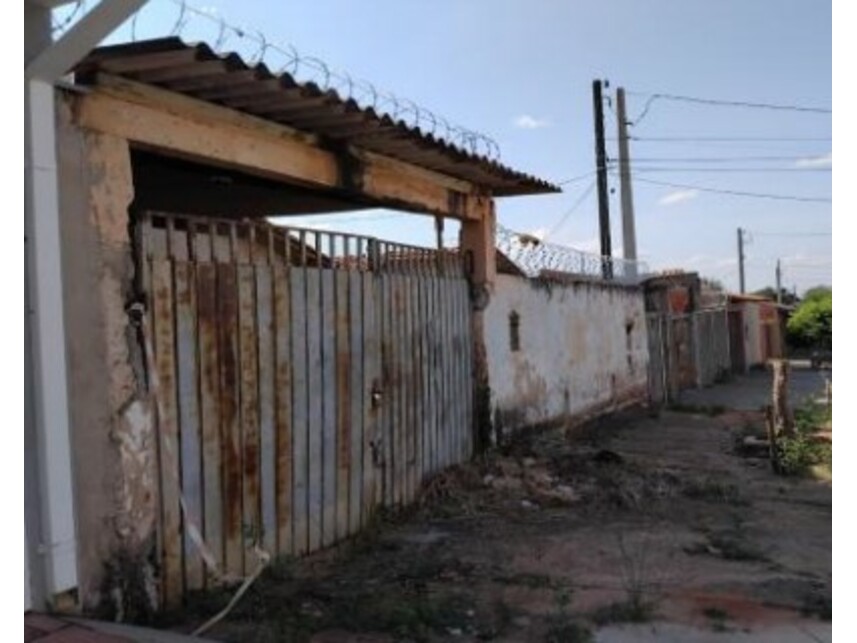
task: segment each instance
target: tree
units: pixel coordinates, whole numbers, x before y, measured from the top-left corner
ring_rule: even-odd
[[[830,350],[832,346],[832,289],[820,287],[807,291],[804,299],[787,322],[787,330],[789,343],[797,347],[818,348]]]
[[[817,286],[807,290],[804,294],[803,301],[807,301],[817,299],[821,299],[832,296],[832,288],[825,286]]]

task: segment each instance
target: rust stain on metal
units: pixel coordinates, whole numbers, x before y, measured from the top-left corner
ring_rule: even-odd
[[[243,521],[251,541],[259,538],[261,523],[260,466],[260,444],[258,408],[258,373],[255,290],[255,278],[252,266],[238,266],[239,343],[240,375],[240,408],[243,451]],[[251,556],[246,562],[251,566],[255,564]],[[253,572],[251,568],[245,568],[245,573]]]
[[[276,460],[277,535],[277,546],[279,554],[293,554],[292,517],[292,453],[291,364],[290,292],[289,271],[280,265],[274,265],[273,271],[274,313],[274,338],[276,355],[275,366],[275,383],[276,413],[275,418],[277,455]]]
[[[159,384],[158,393],[160,397],[162,411],[158,423],[160,448],[161,482],[163,568],[162,581],[164,603],[167,607],[176,605],[180,602],[183,591],[181,537],[181,519],[179,503],[179,463],[174,341],[173,322],[172,263],[165,261],[157,261],[152,263],[152,279],[154,296],[153,323],[155,362]]]
[[[197,269],[197,297],[199,334],[200,366],[201,429],[202,439],[204,504],[203,521],[204,536],[209,547],[213,551],[219,562],[223,563],[222,508],[221,483],[221,457],[219,383],[217,300],[217,282],[215,265],[210,263],[200,263]]]
[[[222,447],[225,556],[228,571],[243,574],[241,439],[238,412],[238,377],[237,316],[238,310],[235,266],[221,264],[218,268],[218,335],[220,359],[220,408]]]

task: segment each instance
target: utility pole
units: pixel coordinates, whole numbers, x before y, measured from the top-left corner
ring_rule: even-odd
[[[744,254],[744,245],[743,230],[739,227],[737,231],[738,247],[739,287],[741,295],[745,293],[745,274],[744,263],[745,259]]]
[[[625,260],[630,262],[627,266],[628,276],[635,278],[637,274],[637,254],[632,186],[630,168],[630,159],[627,128],[628,124],[626,113],[625,94],[624,88],[616,88],[616,108],[617,112],[619,161],[623,240],[623,255]]]
[[[782,295],[781,276],[782,278],[781,269],[781,264],[778,258],[776,266],[776,300],[778,304],[782,304]]]
[[[607,178],[602,87],[602,80],[594,80],[593,85],[593,106],[594,110],[596,166],[599,209],[600,248],[602,259],[602,273],[604,278],[608,280],[613,278],[612,261],[612,249],[610,228],[609,201]]]

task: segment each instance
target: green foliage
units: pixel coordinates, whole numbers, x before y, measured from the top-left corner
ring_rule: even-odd
[[[806,297],[788,321],[787,328],[789,341],[793,346],[815,348],[830,349],[832,345],[832,291],[819,288],[808,291]]]
[[[804,294],[802,301],[812,301],[826,298],[832,296],[832,289],[826,286],[816,286],[816,287],[808,289]]]
[[[794,437],[780,437],[777,445],[780,469],[784,475],[805,475],[811,472],[812,468],[818,464],[828,469],[832,469],[832,445],[828,442],[817,440],[812,436],[817,430],[829,427],[832,419],[830,407],[826,407],[811,403],[795,410],[794,415],[796,432]]]

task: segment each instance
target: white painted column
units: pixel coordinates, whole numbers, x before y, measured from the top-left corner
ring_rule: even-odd
[[[38,79],[25,80],[25,267],[30,306],[28,313],[32,342],[33,425],[35,429],[42,531],[38,550],[44,556],[45,586],[50,593],[62,592],[77,586],[73,484],[70,451],[68,396],[62,281],[59,213],[54,120],[54,90],[52,84]]]

